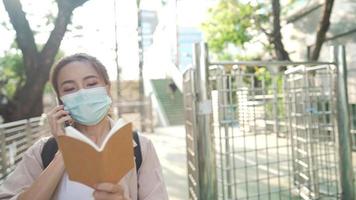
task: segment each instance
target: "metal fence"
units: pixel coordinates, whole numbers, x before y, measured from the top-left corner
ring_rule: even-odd
[[[317,199],[329,197],[332,199],[338,199],[341,193],[339,186],[340,182],[339,178],[339,162],[337,137],[336,114],[336,67],[333,65],[320,65],[318,66],[301,66],[290,70],[285,73],[285,95],[287,119],[289,122],[289,139],[291,147],[291,162],[293,171],[291,179],[293,185],[303,199]]]
[[[47,124],[42,121],[45,120],[41,117],[31,118],[32,119],[23,120],[2,124],[0,124],[0,139],[1,143],[0,154],[1,155],[0,160],[0,184],[6,176],[14,170],[16,165],[22,158],[24,152],[36,141],[42,136],[49,135],[49,129]]]
[[[288,197],[290,185],[289,179],[290,158],[285,153],[289,145],[288,141],[284,139],[284,132],[281,127],[286,125],[285,120],[279,119],[285,116],[278,116],[277,106],[284,106],[280,102],[281,99],[274,84],[268,85],[267,81],[273,83],[272,79],[268,79],[267,74],[261,76],[261,80],[258,80],[255,73],[250,73],[237,65],[232,66],[227,70],[224,64],[215,64],[211,70],[210,77],[212,88],[212,100],[214,128],[213,137],[215,142],[216,160],[216,165],[218,180],[218,195],[219,199],[245,199],[264,198],[268,197],[274,200],[276,195],[280,195],[282,199]]]
[[[349,107],[351,122],[350,127],[351,125],[351,131],[353,139],[353,141],[352,145],[353,151],[356,151],[356,81],[355,76],[356,72],[356,68],[349,68],[347,72],[348,80],[348,94],[350,101]]]
[[[346,199],[352,199],[353,195],[351,155],[351,143],[344,140],[352,136],[347,131],[339,115],[339,106],[342,94],[338,80],[344,80],[334,63],[282,62],[240,62],[208,63],[206,45],[195,45],[195,68],[188,70],[184,75],[184,84],[186,119],[189,189],[190,199]],[[289,69],[285,72],[281,73],[280,67]]]

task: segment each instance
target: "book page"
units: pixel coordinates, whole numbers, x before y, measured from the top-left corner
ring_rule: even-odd
[[[85,142],[76,138],[65,135],[58,136],[58,144],[63,156],[66,170],[70,180],[80,182],[91,187],[98,183],[105,182],[117,183],[129,171],[134,168],[134,160],[132,132],[132,126],[131,122],[126,124],[116,126],[116,132],[109,134],[111,135],[104,146],[102,151],[98,151],[90,145],[90,143]]]
[[[99,146],[96,144],[90,139],[78,130],[71,126],[69,126],[65,127],[65,135],[82,141],[87,143],[97,150],[98,151],[102,151],[105,146],[107,142],[112,136],[112,135],[116,133],[116,131],[120,129],[122,127],[127,124],[122,119],[118,119],[120,120],[117,120],[109,132],[105,137],[101,145]]]

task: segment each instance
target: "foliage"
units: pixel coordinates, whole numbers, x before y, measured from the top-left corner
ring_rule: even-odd
[[[255,11],[253,6],[249,4],[245,4],[234,0],[221,0],[219,4],[215,7],[209,9],[209,18],[206,22],[202,24],[202,28],[206,36],[208,43],[210,49],[215,53],[219,54],[220,56],[227,57],[228,53],[227,54],[226,49],[230,45],[241,47],[243,47],[243,44],[251,39],[252,35],[250,30],[249,30],[253,23],[250,17]]]
[[[0,97],[0,101],[6,101],[11,100],[16,91],[16,89],[21,87],[25,84],[26,78],[21,51],[17,48],[15,42],[12,46],[12,48],[5,52],[4,56],[0,57]],[[64,52],[59,50],[55,58],[55,61],[59,60],[60,58],[64,56]],[[45,88],[45,93],[49,93],[52,92],[52,89],[48,83]],[[42,45],[38,47],[41,48]]]
[[[231,52],[232,48],[244,49],[244,45],[259,34],[257,30],[258,25],[268,20],[267,14],[263,14],[262,4],[254,5],[250,3],[244,3],[240,1],[232,0],[222,0],[214,7],[209,9],[209,16],[207,21],[202,24],[202,28],[209,46],[209,49],[221,60],[229,56],[236,57]]]
[[[267,95],[272,95],[276,97],[277,97],[277,99],[273,99],[271,102],[266,105],[266,117],[269,118],[275,118],[274,113],[275,111],[277,115],[276,117],[282,118],[286,116],[285,109],[285,102],[284,98],[279,97],[284,94],[283,93],[283,80],[284,82],[283,77],[284,77],[282,73],[274,74],[273,74],[265,67],[259,67],[255,72],[256,78],[261,82],[263,82]]]
[[[238,56],[238,50],[244,50],[247,43],[258,43],[262,44],[264,52],[270,54],[273,50],[270,37],[272,33],[273,24],[271,3],[268,1],[247,1],[225,0],[220,0],[220,2],[215,6],[209,9],[208,19],[201,25],[212,54],[220,60],[226,60],[227,58],[240,59]],[[298,0],[283,1],[282,15],[286,15],[295,5]]]
[[[7,100],[11,99],[13,96],[17,88],[21,87],[24,83],[26,78],[23,66],[23,62],[21,53],[20,51],[15,49],[10,49],[12,50],[7,51],[4,56],[0,58],[0,87],[1,85],[0,96],[1,96]]]

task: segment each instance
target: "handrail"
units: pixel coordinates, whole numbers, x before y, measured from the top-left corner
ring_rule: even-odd
[[[153,93],[154,93],[152,100],[153,101],[152,103],[157,105],[159,107],[157,107],[159,112],[157,112],[158,116],[159,117],[161,122],[162,122],[162,126],[167,126],[169,125],[168,118],[161,102],[157,99],[157,95],[158,93],[155,87],[152,86],[154,84],[151,81],[150,84],[151,84]]]
[[[277,67],[282,66],[290,66],[307,65],[311,66],[324,65],[331,65],[331,64],[335,65],[335,62],[321,62],[309,61],[305,62],[301,61],[294,62],[288,61],[222,61],[218,62],[216,61],[212,61],[214,62],[209,62],[210,67],[211,66],[222,65],[235,65],[254,66],[273,66]]]

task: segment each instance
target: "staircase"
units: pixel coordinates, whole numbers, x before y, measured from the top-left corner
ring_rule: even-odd
[[[164,116],[166,116],[168,122],[171,126],[184,124],[184,114],[183,97],[182,92],[177,88],[174,93],[168,84],[173,83],[171,79],[153,79],[155,80],[151,80],[153,91],[161,108],[161,111],[164,112]]]

